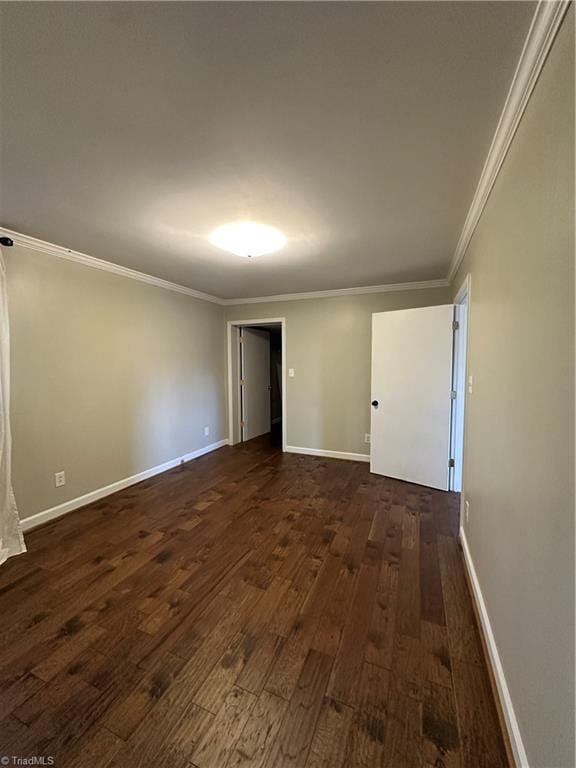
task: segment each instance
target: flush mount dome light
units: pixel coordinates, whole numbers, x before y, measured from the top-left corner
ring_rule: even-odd
[[[286,238],[282,232],[274,227],[256,222],[250,221],[239,221],[222,225],[214,230],[209,236],[209,240],[213,245],[242,257],[254,257],[278,251],[286,244]]]

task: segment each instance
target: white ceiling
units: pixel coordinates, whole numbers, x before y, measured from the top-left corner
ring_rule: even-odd
[[[0,222],[5,227],[221,297],[244,297],[445,278],[536,6],[527,2],[49,3],[1,3],[2,84]],[[248,217],[281,228],[290,240],[282,252],[249,260],[219,251],[206,238],[217,224]]]

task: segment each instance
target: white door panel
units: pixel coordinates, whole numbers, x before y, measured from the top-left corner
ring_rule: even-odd
[[[268,331],[249,328],[242,328],[242,335],[242,389],[243,439],[245,441],[269,432],[271,428],[270,393],[270,335]]]
[[[467,296],[464,301],[455,305],[455,319],[458,323],[458,329],[454,336],[453,375],[452,385],[456,395],[456,399],[453,403],[452,418],[451,453],[455,463],[452,473],[451,491],[462,492],[463,460],[464,415],[466,392],[466,357],[467,335]]]
[[[452,339],[453,305],[437,306],[372,314],[372,400],[379,403],[371,408],[371,472],[447,491],[449,478],[450,422],[451,403]]]

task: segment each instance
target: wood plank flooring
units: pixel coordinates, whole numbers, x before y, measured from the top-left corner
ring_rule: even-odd
[[[282,768],[500,768],[508,765],[458,545],[458,497],[371,475],[366,464],[280,453],[268,437],[238,447],[225,448],[79,510],[27,535],[29,553],[0,567],[0,755],[53,756],[56,767]]]

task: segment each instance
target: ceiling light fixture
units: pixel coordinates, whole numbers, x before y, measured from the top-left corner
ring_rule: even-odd
[[[274,252],[283,248],[287,241],[285,235],[279,230],[271,226],[251,221],[238,221],[219,226],[209,235],[209,241],[215,246],[239,256],[250,258]]]

